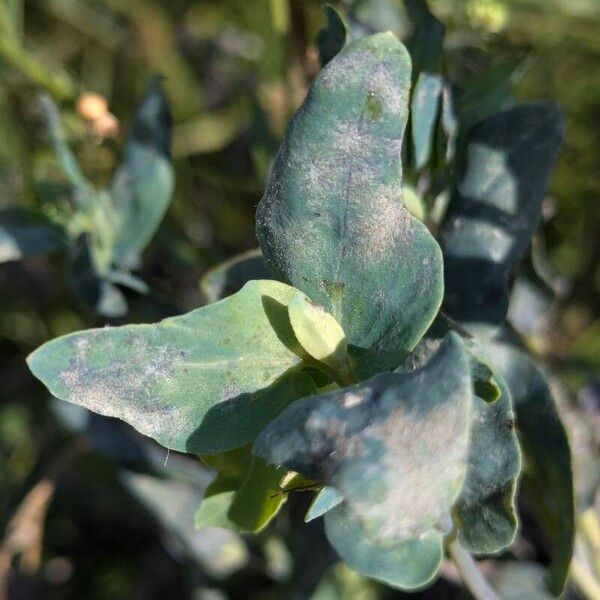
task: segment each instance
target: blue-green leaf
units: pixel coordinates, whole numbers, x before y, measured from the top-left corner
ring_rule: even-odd
[[[472,396],[468,357],[459,337],[451,333],[431,360],[418,372],[380,374],[361,384],[314,396],[294,403],[266,427],[255,442],[254,452],[272,464],[281,464],[312,479],[337,489],[350,506],[359,506],[362,524],[381,537],[400,537],[421,532],[442,523],[440,528],[449,523],[449,509],[459,494],[465,477]],[[432,480],[436,492],[422,497],[423,490]]]
[[[549,175],[557,153],[561,137],[561,125],[560,116],[555,106],[548,103],[532,103],[520,105],[492,116],[470,130],[466,140],[466,151],[444,223],[441,229],[441,243],[444,251],[446,295],[445,309],[451,317],[465,325],[494,330],[503,321],[507,311],[509,276],[529,244],[540,217],[541,207]]]
[[[501,375],[495,374],[495,381],[500,389],[500,397],[492,404],[475,397],[469,455],[469,463],[465,484],[454,511],[454,518],[461,545],[472,553],[481,554],[494,553],[512,544],[517,531],[518,523],[515,502],[517,483],[521,467],[520,452],[515,430],[515,421],[510,392]]]
[[[422,369],[406,373],[380,374],[358,385],[297,401],[269,424],[256,440],[253,451],[269,462],[283,465],[325,485],[331,486],[343,496],[344,502],[326,513],[326,532],[343,559],[365,574],[406,589],[424,585],[435,575],[442,555],[442,536],[451,526],[450,512],[460,493],[466,478],[472,398],[468,356],[459,337],[450,333],[437,352]],[[374,567],[374,555],[383,548],[380,570]],[[392,576],[392,565],[406,567]]]
[[[155,77],[146,96],[137,110],[131,132],[126,146],[124,159],[118,168],[109,189],[117,219],[113,255],[115,264],[121,267],[134,268],[138,266],[140,255],[154,234],[169,204],[173,187],[173,172],[170,155],[170,141],[172,120],[168,104],[160,83],[160,78]]]
[[[224,298],[240,290],[249,280],[269,279],[270,275],[262,256],[261,249],[252,249],[217,265],[204,274],[200,282],[200,289],[207,303],[211,303]]]
[[[49,95],[43,94],[40,100],[52,144],[60,166],[73,190],[75,204],[83,210],[87,210],[94,200],[95,191],[82,172],[74,155],[67,142],[65,134],[58,109]]]
[[[0,210],[0,263],[58,251],[65,249],[66,243],[65,236],[62,230],[57,227],[42,214],[28,209],[17,207],[10,207]]]
[[[316,494],[305,516],[305,522],[309,522],[324,515],[324,514],[338,505],[343,501],[343,496],[338,491],[331,487],[325,486]]]
[[[472,338],[465,343],[468,350],[469,367],[475,394],[469,446],[468,470],[461,494],[453,510],[453,518],[462,546],[474,553],[493,553],[509,545],[515,536],[518,525],[515,504],[516,488],[521,466],[519,445],[516,435],[512,402],[510,392],[501,375],[491,367],[491,356]],[[439,317],[406,362],[397,369],[401,373],[424,367],[437,350],[451,325]]]
[[[518,73],[517,65],[510,63],[499,63],[465,81],[458,94],[457,111],[461,126],[467,129],[482,120],[504,110],[511,108],[516,102],[512,92],[512,87]]]
[[[441,77],[435,74],[422,72],[418,78],[413,91],[411,103],[411,133],[415,168],[420,171],[427,163],[431,154],[434,133],[440,106],[440,102],[443,84]]]
[[[410,61],[406,50],[390,32],[363,38],[346,46],[317,76],[305,101],[290,123],[257,212],[257,233],[267,265],[277,278],[291,283],[332,314],[344,329],[357,372],[361,378],[397,366],[425,332],[439,308],[442,291],[442,260],[439,247],[424,225],[410,215],[403,205],[400,155],[406,121],[410,73]]]
[[[416,538],[403,539],[393,542],[380,540],[366,534],[358,519],[348,511],[343,503],[325,514],[324,521],[327,538],[343,560],[352,568],[363,575],[383,582],[392,587],[407,590],[413,590],[425,586],[435,577],[443,558],[442,535],[437,531],[431,530]]]
[[[548,586],[554,595],[560,595],[564,587],[573,551],[574,533],[574,504],[571,456],[567,435],[559,416],[553,396],[543,373],[526,354],[506,344],[491,343],[487,353],[506,380],[512,395],[516,417],[516,423],[525,458],[525,468],[523,482],[523,492],[530,498],[532,507],[547,537],[548,551],[551,557]]]
[[[291,287],[272,281],[249,282],[240,292],[220,302],[150,325],[131,325],[114,328],[94,329],[65,336],[49,342],[30,355],[28,363],[32,371],[57,397],[83,406],[101,414],[121,418],[166,447],[187,452],[218,452],[244,445],[252,441],[258,432],[292,400],[310,394],[314,389],[311,378],[301,371],[304,365],[289,323],[286,305],[297,292]]]

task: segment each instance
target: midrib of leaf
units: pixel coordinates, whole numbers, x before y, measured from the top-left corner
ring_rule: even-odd
[[[235,366],[240,366],[257,368],[261,367],[274,369],[277,367],[288,366],[293,367],[299,365],[301,361],[300,357],[296,360],[291,359],[273,360],[257,360],[249,358],[240,358],[236,359],[227,359],[204,362],[200,360],[196,361],[189,361],[183,360],[182,364],[194,366],[201,368],[211,369],[228,368]]]
[[[340,276],[342,269],[342,265],[345,259],[347,252],[347,233],[348,209],[350,192],[354,171],[354,156],[351,154],[348,166],[348,171],[345,184],[344,195],[342,201],[343,208],[342,212],[341,233],[340,231],[341,244],[339,252],[334,280],[335,284],[335,288],[332,292],[332,314],[341,322],[342,314],[343,292],[344,288]],[[361,135],[363,130],[366,105],[363,104],[363,107],[359,117],[357,132],[357,136]],[[369,85],[362,89],[363,93],[365,88],[371,86]]]

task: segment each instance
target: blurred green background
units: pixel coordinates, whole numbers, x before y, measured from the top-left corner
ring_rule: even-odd
[[[169,212],[144,257],[142,275],[159,298],[152,307],[134,303],[124,322],[151,320],[200,305],[199,276],[221,260],[255,246],[254,215],[272,155],[285,126],[319,68],[314,39],[324,20],[318,0],[0,0],[0,204],[50,208],[66,199],[67,188],[50,147],[38,100],[39,88],[49,91],[61,108],[68,138],[88,178],[99,185],[107,181],[121,152],[128,124],[153,72],[163,74],[174,117],[173,152],[176,186]],[[202,598],[377,598],[397,596],[336,566],[317,525],[298,527],[305,498],[293,498],[288,509],[266,533],[253,539],[218,530],[192,532],[191,517],[210,475],[187,458],[166,455],[115,423],[107,430],[104,420],[54,405],[23,362],[29,352],[51,337],[107,322],[78,305],[70,292],[63,257],[44,257],[0,265],[0,598]],[[600,436],[600,5],[596,0],[433,0],[429,6],[446,27],[445,70],[450,82],[464,82],[473,102],[479,102],[486,84],[513,85],[518,99],[553,99],[561,105],[566,123],[565,141],[544,208],[544,225],[534,244],[548,287],[542,299],[523,283],[513,304],[512,322],[526,334],[531,348],[560,378],[557,388],[574,450],[580,508],[595,502]],[[348,0],[347,4],[371,27],[408,34],[401,0]],[[113,117],[105,126],[86,118],[79,94],[92,91],[106,98]],[[451,572],[422,598],[458,597]]]

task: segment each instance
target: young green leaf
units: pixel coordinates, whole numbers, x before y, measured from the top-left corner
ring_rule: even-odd
[[[270,275],[262,256],[261,249],[252,249],[221,263],[204,274],[200,282],[200,289],[207,303],[215,302],[228,296],[240,290],[249,280],[269,279]]]
[[[410,83],[410,59],[404,47],[390,32],[371,36],[349,43],[317,76],[304,103],[291,121],[278,154],[263,198],[257,210],[257,233],[267,265],[276,277],[297,287],[332,314],[345,331],[358,376],[364,377],[395,367],[414,346],[429,326],[440,305],[442,293],[442,259],[439,247],[424,225],[410,215],[402,203],[401,148],[407,117],[408,94]]]
[[[525,353],[505,344],[490,343],[488,356],[503,375],[512,394],[516,416],[516,423],[522,445],[526,465],[523,481],[523,491],[532,501],[532,506],[548,537],[548,551],[551,556],[549,588],[557,597],[562,593],[572,557],[575,527],[574,522],[574,504],[571,456],[568,439],[563,425],[558,414],[555,402],[543,372],[537,367]]]
[[[286,473],[285,469],[266,464],[261,458],[253,456],[250,468],[244,481],[235,495],[228,513],[229,517],[235,524],[238,530],[244,532],[258,532],[264,529],[276,515],[285,503],[287,499],[287,494],[281,492],[280,485],[282,479]]]
[[[102,414],[121,418],[166,447],[187,452],[217,452],[241,446],[252,441],[258,432],[291,401],[309,394],[315,389],[311,378],[301,371],[303,365],[287,314],[287,304],[296,293],[295,289],[275,281],[250,281],[239,293],[217,303],[150,325],[132,325],[115,328],[94,329],[65,336],[47,343],[28,357],[31,370],[57,397],[80,405]]]
[[[421,221],[425,220],[426,212],[425,205],[422,198],[418,194],[414,187],[404,183],[403,188],[403,201],[406,208],[413,216]]]
[[[501,395],[500,385],[498,382],[498,377],[494,372],[490,365],[476,352],[470,352],[470,366],[475,395],[488,403],[495,402]],[[471,344],[467,345],[472,347]]]
[[[326,4],[323,9],[326,19],[326,24],[324,28],[319,31],[316,37],[316,43],[319,53],[320,67],[324,67],[333,57],[337,55],[346,44],[348,35],[347,28],[341,13],[336,10],[332,5]]]
[[[9,207],[0,210],[0,263],[57,251],[64,250],[66,246],[65,234],[42,214],[28,209],[17,207]]]
[[[466,140],[466,151],[446,217],[441,229],[441,242],[444,252],[446,297],[445,309],[452,318],[468,326],[494,330],[504,320],[508,305],[508,283],[511,272],[524,253],[538,224],[547,181],[558,150],[561,137],[561,124],[559,112],[553,104],[545,103],[522,104],[488,118],[470,131]]]
[[[251,455],[250,448],[246,447],[212,455],[202,455],[204,463],[218,471],[217,476],[207,489],[204,498],[195,516],[195,527],[200,528],[212,526],[254,533],[264,529],[279,511],[287,499],[287,495],[280,493],[279,485],[286,471],[267,465],[259,458]]]
[[[326,530],[338,552],[352,566],[373,577],[378,577],[399,587],[411,588],[424,584],[432,578],[441,561],[442,533],[450,528],[450,512],[461,491],[467,471],[472,395],[468,357],[459,337],[452,333],[446,338],[435,355],[422,369],[408,373],[382,374],[356,386],[300,400],[289,407],[266,427],[254,443],[253,452],[274,464],[281,464],[314,480],[333,487],[344,497],[344,503],[326,513]],[[369,567],[376,549],[390,549],[390,557],[383,553],[381,560],[397,566],[401,555],[415,567],[391,578]],[[425,538],[424,555],[404,556],[409,548],[418,549]],[[434,554],[437,560],[423,573],[418,565],[428,564]],[[351,548],[341,541],[350,539],[357,543]]]
[[[318,361],[345,375],[351,375],[348,371],[346,338],[343,330],[336,320],[320,306],[314,303],[302,292],[298,292],[288,305],[288,312],[292,328],[299,343],[308,354]]]
[[[126,146],[124,159],[118,168],[109,189],[117,216],[118,223],[115,235],[114,261],[117,266],[128,268],[134,268],[138,266],[140,255],[154,234],[169,204],[173,187],[173,172],[170,156],[170,141],[172,120],[168,104],[160,83],[160,78],[155,77],[146,96],[137,110],[131,133]]]
[[[216,476],[206,489],[201,503],[194,516],[194,524],[196,529],[201,529],[207,527],[218,527],[226,529],[237,530],[237,525],[229,516],[229,510],[237,491],[246,479],[253,458],[247,446],[239,448],[214,454],[204,454],[199,458],[211,469],[217,471]]]
[[[209,527],[217,527],[225,529],[237,530],[237,525],[229,516],[229,510],[235,496],[236,491],[235,487],[230,488],[224,485],[217,477],[208,487],[205,492],[204,497],[194,516],[194,526],[197,530]]]

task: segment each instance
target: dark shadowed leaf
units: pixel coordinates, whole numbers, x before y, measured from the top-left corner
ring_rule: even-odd
[[[32,210],[16,207],[0,209],[0,263],[57,251],[64,250],[66,246],[65,236],[62,230],[57,227],[42,214]]]
[[[98,274],[92,252],[85,236],[81,236],[72,249],[70,271],[71,287],[76,297],[87,307],[100,315],[111,318],[123,317],[128,312],[128,304],[123,292],[113,283]]]
[[[515,429],[512,401],[509,390],[501,375],[492,369],[490,359],[474,340],[465,341],[475,396],[473,409],[467,474],[460,497],[453,510],[454,525],[458,530],[462,546],[475,553],[492,553],[511,544],[516,532],[517,522],[514,499],[521,466],[520,451]],[[439,317],[408,359],[397,371],[405,373],[424,366],[437,351],[451,324]]]
[[[324,28],[318,32],[315,40],[319,51],[319,58],[321,67],[325,66],[344,46],[347,40],[347,28],[341,13],[329,4],[324,7],[324,12],[326,19],[326,23]]]
[[[200,289],[207,303],[211,303],[226,297],[240,290],[249,280],[270,279],[270,274],[263,260],[261,249],[253,249],[232,258],[210,269],[200,280]]]
[[[79,404],[98,413],[121,418],[166,447],[187,452],[217,452],[241,446],[252,441],[257,433],[292,400],[309,394],[315,389],[309,376],[299,370],[303,367],[287,316],[286,303],[297,293],[293,288],[274,281],[249,282],[240,292],[222,301],[152,325],[133,325],[84,331],[59,338],[44,345],[27,358],[31,370],[59,398]]]
[[[515,99],[512,93],[512,87],[517,75],[517,65],[510,63],[499,63],[466,81],[458,92],[457,111],[461,126],[467,129],[482,120],[511,107],[515,104]]]
[[[494,553],[511,544],[516,534],[518,523],[515,504],[516,487],[521,467],[520,452],[515,430],[515,422],[510,393],[502,377],[495,373],[495,380],[500,389],[500,397],[491,404],[478,397],[474,399],[474,413],[471,430],[468,471],[464,486],[453,514],[461,545],[469,551],[477,554]]]
[[[257,232],[267,264],[276,277],[291,283],[332,314],[344,329],[357,372],[362,377],[397,366],[426,330],[438,309],[442,293],[441,254],[436,242],[422,223],[412,217],[403,205],[400,155],[407,114],[408,91],[410,84],[410,60],[405,49],[391,33],[375,35],[353,42],[344,48],[318,75],[304,103],[291,121],[278,154],[263,198],[257,210]]]
[[[455,323],[447,319],[445,315],[439,314],[426,334],[403,363],[396,368],[396,372],[408,372],[423,367],[431,358],[439,348],[445,335],[451,331],[463,333],[468,339],[464,340],[468,352],[471,376],[475,394],[487,402],[493,402],[500,397],[500,389],[493,370],[488,360],[483,356],[474,339],[470,336]]]
[[[326,524],[328,535],[341,556],[355,568],[364,568],[364,574],[387,581],[399,587],[411,588],[422,585],[431,579],[439,566],[443,533],[450,528],[450,510],[459,495],[466,477],[472,396],[468,356],[459,337],[451,332],[441,345],[438,351],[422,369],[408,373],[381,374],[353,387],[318,395],[295,402],[265,428],[254,444],[254,453],[275,464],[281,464],[314,480],[334,488],[344,497],[344,503],[325,514],[334,515]],[[387,546],[391,554],[384,553],[381,560],[397,566],[401,559],[410,562],[405,571],[392,577],[369,567],[377,550]],[[406,556],[410,548],[420,548],[423,539],[425,556]],[[364,545],[363,549],[347,548],[343,540],[348,538]]]
[[[160,84],[160,78],[155,77],[146,96],[138,108],[127,144],[123,161],[118,168],[109,189],[117,216],[117,226],[115,236],[114,259],[116,265],[127,268],[133,268],[138,266],[140,254],[151,239],[164,215],[169,203],[173,186],[173,173],[170,156],[171,116],[167,101]]]
[[[413,64],[415,78],[423,71],[434,73],[439,71],[442,53],[445,29],[443,25],[430,11],[426,0],[404,0],[405,7],[413,27],[412,34],[408,44]]]
[[[558,414],[555,402],[543,372],[522,352],[506,344],[494,343],[489,345],[488,355],[505,378],[512,395],[518,430],[525,460],[525,467],[522,488],[547,536],[548,551],[552,558],[549,573],[549,587],[553,594],[560,595],[565,583],[573,551],[574,525],[574,500],[570,448],[564,427]]]
[[[547,103],[531,103],[518,106],[490,117],[472,129],[466,139],[465,154],[446,217],[441,229],[441,242],[444,252],[446,293],[445,309],[452,318],[468,326],[482,326],[493,331],[503,320],[507,312],[509,276],[528,246],[539,219],[548,178],[557,153],[561,137],[561,119],[555,105]]]

